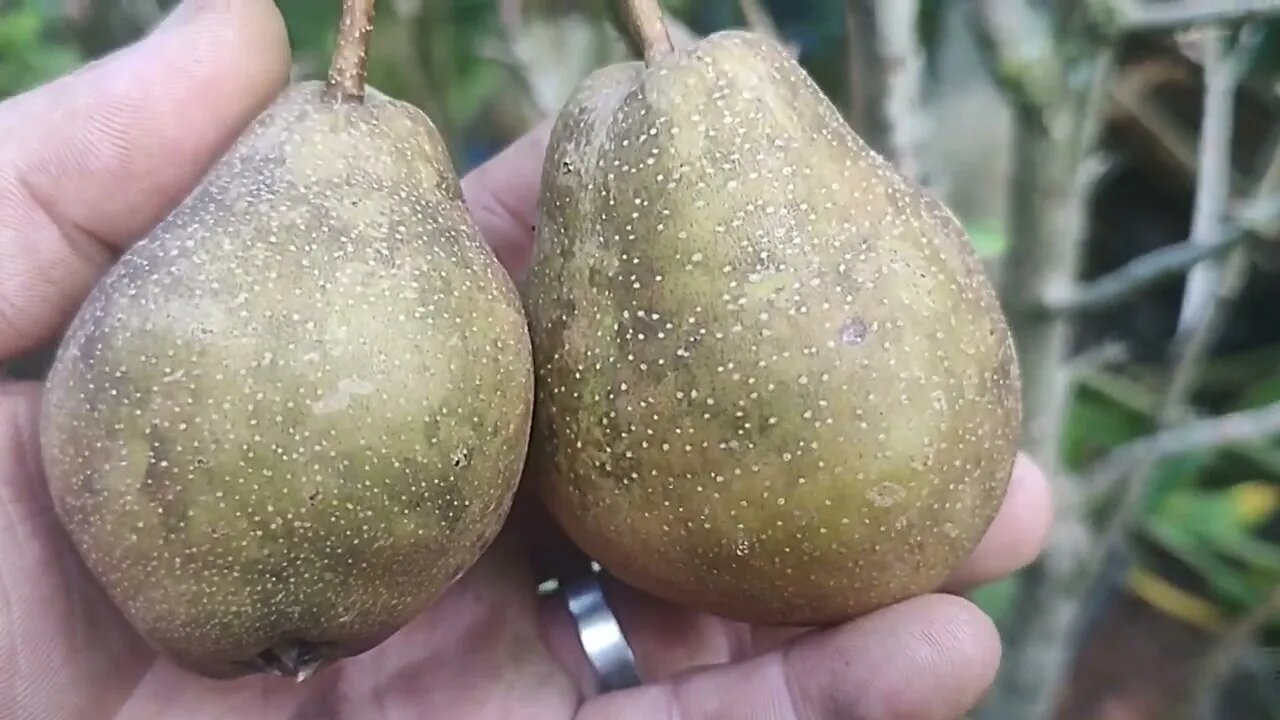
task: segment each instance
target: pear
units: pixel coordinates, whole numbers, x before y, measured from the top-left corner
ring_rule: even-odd
[[[555,121],[544,168],[534,265],[521,289],[533,339],[536,393],[529,473],[548,509],[570,538],[615,577],[654,596],[729,619],[776,625],[829,625],[936,588],[979,541],[1000,506],[1015,457],[1021,413],[1019,370],[1005,317],[967,237],[952,213],[868,148],[784,47],[753,33],[728,29],[674,51],[648,1],[630,17],[645,39],[646,59],[600,68],[582,82]]]
[[[183,667],[216,679],[268,672],[302,680],[321,668],[379,645],[440,596],[491,544],[508,512],[526,452],[532,407],[533,376],[527,326],[514,285],[469,218],[444,142],[423,112],[363,85],[363,57],[372,15],[371,3],[347,2],[342,40],[328,81],[297,81],[282,92],[171,215],[120,258],[87,298],[64,337],[47,380],[42,436],[44,461],[55,510],[89,569],[140,635]]]

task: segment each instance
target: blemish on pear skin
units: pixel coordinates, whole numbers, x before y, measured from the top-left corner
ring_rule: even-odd
[[[840,340],[844,345],[851,346],[860,345],[867,337],[868,329],[865,323],[859,318],[852,318],[845,323],[841,328],[840,335]]]

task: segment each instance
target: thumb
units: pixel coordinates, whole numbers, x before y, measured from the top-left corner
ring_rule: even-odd
[[[759,720],[906,720],[957,720],[974,707],[993,681],[1001,652],[994,625],[975,605],[951,595],[928,595],[904,601],[834,629],[806,634],[775,651],[741,663],[692,671],[669,681],[598,696],[585,703],[575,720],[707,720],[730,717],[750,717]]]
[[[289,50],[283,21],[271,0],[187,0],[145,39],[62,78],[0,104],[0,268],[0,360],[35,347],[55,335],[117,253],[149,231],[195,186],[201,176],[288,79]]]

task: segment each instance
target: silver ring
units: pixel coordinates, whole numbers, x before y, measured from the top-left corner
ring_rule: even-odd
[[[603,589],[596,573],[588,573],[575,579],[563,582],[562,588],[568,608],[576,623],[581,644],[596,673],[599,692],[606,692],[628,688],[641,684],[633,652],[604,596]]]

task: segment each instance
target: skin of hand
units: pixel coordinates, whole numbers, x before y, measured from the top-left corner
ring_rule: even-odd
[[[902,602],[836,628],[809,631],[750,627],[691,612],[610,583],[606,592],[636,653],[645,685],[599,696],[591,690],[590,670],[561,599],[537,597],[532,588],[544,573],[580,560],[531,502],[520,500],[499,540],[474,568],[436,604],[385,644],[300,684],[260,676],[222,683],[187,674],[158,656],[131,630],[84,569],[55,519],[40,468],[37,432],[39,385],[0,380],[0,717],[12,720],[206,718],[394,720],[427,717],[545,720],[700,720],[748,716],[765,720],[956,720],[977,703],[994,678],[1000,655],[999,637],[989,618],[957,593],[1022,568],[1040,552],[1051,524],[1052,504],[1044,476],[1020,457],[1002,510],[974,554],[939,592]],[[290,59],[284,23],[270,0],[187,0],[146,39],[0,106],[0,361],[55,341],[98,276],[190,192],[204,171],[286,83]],[[545,123],[463,179],[466,198],[480,228],[513,277],[529,265],[540,163],[549,125]]]

